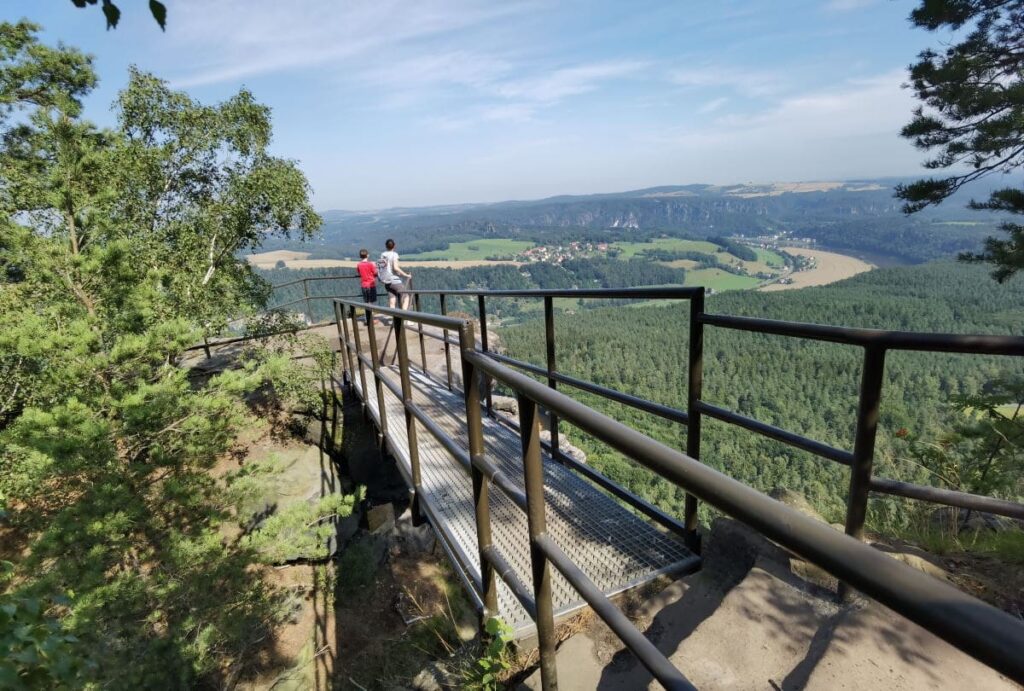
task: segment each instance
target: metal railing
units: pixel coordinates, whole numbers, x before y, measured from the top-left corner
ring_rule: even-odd
[[[478,300],[482,339],[486,345],[486,297],[530,297],[544,300],[546,368],[492,352],[490,357],[532,374],[547,377],[549,387],[556,390],[558,382],[687,426],[687,455],[700,459],[702,417],[706,416],[732,424],[851,468],[845,525],[846,534],[862,538],[870,493],[874,492],[1024,519],[1024,504],[969,493],[872,476],[886,353],[891,350],[987,355],[1024,356],[1024,336],[942,334],[890,331],[810,324],[706,313],[703,288],[636,288],[630,289],[469,291],[418,290],[416,295],[469,296]],[[848,345],[864,348],[853,451],[838,448],[720,407],[702,399],[704,327],[708,326]],[[558,373],[555,358],[555,335],[552,301],[553,297],[620,299],[684,299],[690,302],[687,407],[684,411]],[[700,539],[697,531],[697,504],[688,494],[683,516],[689,547],[699,550]],[[551,448],[556,457],[586,474],[589,469],[560,452],[557,415],[550,415]]]
[[[416,422],[431,434],[472,477],[480,569],[480,583],[466,581],[483,607],[483,618],[497,613],[496,576],[501,578],[537,625],[542,682],[546,689],[556,688],[555,627],[552,609],[551,568],[557,569],[661,684],[670,689],[693,689],[692,685],[626,618],[547,533],[538,407],[572,424],[686,491],[688,515],[699,499],[750,526],[772,540],[1013,679],[1024,682],[1024,623],[948,584],[901,563],[849,535],[845,535],[705,465],[690,453],[684,454],[638,432],[525,375],[508,368],[491,353],[476,349],[473,324],[466,319],[373,306],[351,300],[336,300],[335,313],[350,378],[358,376],[364,397],[369,395],[366,369],[370,368],[378,399],[379,425],[386,438],[388,425],[384,400],[385,387],[402,401],[410,461],[409,479],[416,508],[436,520],[432,507],[421,496]],[[1005,337],[942,337],[776,323],[756,324],[746,319],[703,314],[703,294],[690,296],[696,308],[691,316],[692,345],[687,423],[707,410],[699,399],[702,329],[705,324],[740,328],[757,326],[770,333],[813,334],[864,346],[868,350],[858,418],[858,440],[851,460],[863,460],[872,447],[883,360],[876,349],[922,347],[954,353],[969,345],[977,352],[1024,354],[1024,340]],[[459,334],[452,344],[459,347],[467,421],[468,453],[413,401],[406,322],[417,323],[422,346],[423,324]],[[489,380],[496,380],[516,392],[519,403],[519,427],[525,483],[524,492],[484,454],[482,418]],[[492,483],[528,516],[533,589],[527,588],[491,538],[489,494]],[[356,309],[391,316],[395,330],[400,386],[385,376],[374,328],[367,328],[370,356],[363,352]],[[870,477],[855,474],[856,481],[871,490]],[[450,353],[446,347],[446,362],[451,369]],[[490,378],[485,385],[478,373]]]

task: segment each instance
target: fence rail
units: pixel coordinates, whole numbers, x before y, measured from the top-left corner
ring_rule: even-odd
[[[501,578],[537,624],[542,682],[547,689],[557,685],[550,569],[557,569],[665,688],[690,689],[694,687],[630,622],[547,534],[540,450],[540,408],[574,425],[687,492],[686,519],[695,514],[698,499],[743,522],[784,547],[1015,680],[1024,682],[1024,622],[886,555],[858,540],[857,521],[863,526],[863,513],[855,506],[870,489],[953,505],[965,499],[942,492],[925,494],[916,491],[917,486],[869,477],[884,352],[879,343],[929,344],[931,349],[965,348],[977,343],[1005,354],[1024,355],[1024,339],[976,337],[934,338],[895,338],[887,331],[879,340],[857,341],[867,352],[858,413],[858,433],[850,463],[855,472],[845,535],[701,463],[692,450],[699,452],[699,439],[688,438],[687,454],[668,447],[556,390],[557,378],[543,384],[509,367],[508,359],[487,351],[485,338],[478,349],[472,322],[447,316],[377,307],[348,299],[335,302],[340,339],[353,376],[359,376],[366,396],[368,366],[380,397],[384,385],[401,398],[406,415],[413,491],[420,491],[415,435],[417,421],[447,449],[472,478],[481,576],[472,586],[487,615],[497,612],[496,578]],[[457,332],[468,432],[467,454],[412,401],[409,377],[411,362],[406,344],[410,321],[423,339],[422,325]],[[482,421],[491,380],[512,389],[518,398],[525,490],[521,490],[484,455]],[[523,583],[499,548],[491,542],[489,492],[493,484],[528,516],[533,584],[532,591]],[[368,329],[371,357],[363,356],[356,319],[357,309],[392,317],[395,332],[401,388],[384,377],[373,328]],[[692,435],[694,419],[720,412],[700,400],[703,294],[692,294],[690,392],[686,420]],[[999,508],[1011,515],[1023,506],[979,496],[988,509]],[[808,325],[789,325],[772,333],[795,336]],[[554,368],[549,357],[549,369],[523,368],[542,377]],[[599,297],[615,299],[620,291],[605,291]],[[474,293],[482,303],[491,293]],[[530,291],[547,302],[554,297]],[[382,430],[388,425],[380,405]],[[546,332],[552,336],[551,320],[546,320]],[[814,329],[816,335],[828,336],[827,330]]]

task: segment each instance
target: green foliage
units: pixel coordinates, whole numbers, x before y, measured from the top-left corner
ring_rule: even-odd
[[[373,584],[377,568],[372,545],[369,540],[358,540],[349,545],[341,555],[337,566],[338,578],[338,594],[342,600],[356,598]]]
[[[102,0],[101,9],[105,19],[107,29],[117,28],[121,15],[121,11],[117,5],[111,0]],[[153,18],[163,31],[166,29],[166,18],[167,14],[166,5],[158,0],[148,0],[148,7]],[[101,0],[70,0],[78,8],[85,8],[89,6],[95,6]]]
[[[291,163],[268,156],[269,113],[244,92],[215,107],[199,104],[154,78],[134,71],[118,102],[118,128],[102,131],[80,117],[79,101],[96,83],[89,60],[73,49],[41,46],[32,25],[0,23],[0,162],[5,174],[0,196],[0,511],[4,521],[6,556],[14,565],[3,596],[13,602],[41,602],[55,592],[68,600],[47,612],[54,622],[39,638],[38,675],[52,675],[58,684],[70,668],[74,684],[128,688],[218,685],[257,656],[277,621],[288,614],[285,598],[265,584],[254,547],[225,539],[243,483],[233,489],[213,471],[255,419],[246,402],[256,390],[277,390],[278,399],[296,398],[303,373],[283,350],[241,360],[237,369],[200,379],[179,365],[185,348],[235,314],[255,311],[267,293],[261,281],[233,254],[274,233],[308,233],[319,221],[309,209],[304,178]],[[53,636],[63,636],[71,657],[85,656],[96,664],[67,665]],[[0,636],[18,635],[20,624],[8,620]]]
[[[6,592],[0,595],[0,686],[7,689],[49,688],[53,689],[74,688],[84,669],[91,666],[78,646],[78,638],[63,630],[57,618],[46,615],[44,602],[38,597],[13,595]],[[5,561],[0,563],[0,586],[8,590],[15,565]]]
[[[1024,37],[1024,0],[925,0],[910,14],[913,25],[930,30],[965,31],[941,53],[927,48],[910,68],[910,79],[917,98],[923,105],[916,110],[913,120],[903,128],[902,134],[922,150],[937,152],[924,165],[931,169],[967,168],[966,172],[939,178],[930,178],[897,187],[897,196],[906,201],[905,210],[911,212],[942,202],[966,184],[986,176],[1019,170],[1024,164],[1024,54],[1019,50]],[[1002,226],[1009,239],[987,238],[983,252],[964,254],[965,259],[994,263],[993,275],[1002,282],[1024,267],[1024,225],[1006,221]],[[972,208],[1024,215],[1024,190],[1008,188],[994,192],[986,202],[971,202]]]
[[[359,500],[359,494],[346,495],[331,494],[320,498],[317,502],[295,504],[281,511],[276,512],[245,538],[245,545],[259,554],[265,563],[276,564],[287,562],[299,554],[311,559],[322,559],[328,555],[328,538],[337,531],[337,520],[351,515]]]
[[[486,639],[476,664],[467,671],[463,679],[465,688],[486,691],[495,691],[503,687],[500,682],[503,675],[511,669],[510,649],[513,639],[513,629],[499,618],[490,617],[485,624]]]
[[[983,392],[952,397],[952,424],[937,437],[908,437],[908,462],[925,469],[939,486],[971,493],[1014,499],[1024,496],[1024,418],[1020,414],[1024,399],[1024,379],[998,379],[986,386]]]

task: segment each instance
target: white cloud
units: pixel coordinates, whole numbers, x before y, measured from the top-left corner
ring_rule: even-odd
[[[182,0],[183,7],[175,14],[177,23],[169,30],[185,47],[176,49],[189,53],[188,63],[202,65],[199,69],[180,75],[174,82],[176,86],[185,87],[240,80],[246,77],[326,65],[352,71],[357,63],[366,60],[390,60],[401,47],[416,42],[444,36],[451,32],[479,26],[525,10],[529,6],[522,3],[491,5],[473,0],[423,0],[413,3],[385,0],[339,4],[310,0],[224,0],[214,3],[203,0]]]
[[[721,97],[709,101],[702,105],[697,111],[699,114],[709,114],[719,110],[730,100],[725,97]]]
[[[497,93],[503,97],[542,102],[555,102],[568,96],[586,93],[597,89],[600,83],[618,78],[632,75],[646,67],[649,63],[633,60],[599,62],[558,69],[551,72],[524,79],[505,82],[497,86]]]
[[[877,0],[831,0],[824,5],[826,10],[834,12],[847,12],[862,9],[868,7],[877,3]]]
[[[781,74],[773,72],[726,67],[718,65],[705,65],[701,66],[680,68],[668,72],[668,80],[675,85],[687,88],[725,88],[749,97],[762,97],[779,93],[785,88],[787,81]]]

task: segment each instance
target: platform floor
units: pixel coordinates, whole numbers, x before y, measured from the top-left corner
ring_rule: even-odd
[[[687,549],[680,539],[636,515],[544,452],[544,465],[548,532],[600,589],[610,596],[637,587],[662,574],[683,574],[697,569],[700,559]],[[479,584],[480,575],[471,480],[467,471],[418,423],[417,432],[423,497],[435,528],[455,553],[450,555],[469,573],[461,575]],[[527,516],[494,485],[490,494],[492,539],[512,565],[522,581],[532,588]],[[414,401],[462,447],[469,449],[462,392],[452,392],[440,381],[415,370],[412,374]],[[520,437],[506,423],[484,417],[485,454],[522,488],[524,484]],[[384,386],[388,433],[386,441],[408,482],[411,474],[404,411],[398,398]],[[532,634],[535,628],[529,616],[499,577],[499,606],[502,618],[515,630],[518,639]],[[552,568],[556,618],[563,618],[586,605],[558,571]],[[371,373],[367,367],[367,383],[371,395],[366,398],[370,414],[379,428],[377,397]],[[386,376],[399,383],[397,367],[390,367]],[[363,398],[359,375],[352,378],[355,391]]]

